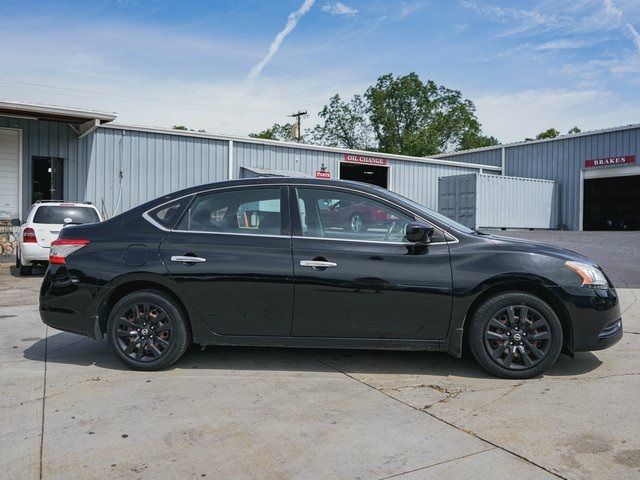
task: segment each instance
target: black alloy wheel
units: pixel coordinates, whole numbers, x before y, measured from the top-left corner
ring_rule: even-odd
[[[180,308],[169,298],[159,292],[149,291],[140,291],[128,295],[121,299],[112,309],[107,326],[107,333],[110,346],[114,349],[119,359],[132,368],[142,370],[156,370],[169,366],[182,356],[188,346],[188,328]]]
[[[557,360],[562,346],[562,329],[559,319],[551,307],[540,298],[524,292],[508,292],[490,298],[478,308],[471,322],[469,336],[471,351],[479,363],[490,373],[507,378],[530,378],[541,374]]]

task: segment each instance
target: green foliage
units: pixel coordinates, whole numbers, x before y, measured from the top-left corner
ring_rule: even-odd
[[[581,129],[579,127],[575,126],[569,130],[568,133],[568,134],[572,134],[581,133]]]
[[[309,131],[312,142],[326,146],[365,150],[375,150],[375,140],[373,136],[371,126],[368,120],[366,105],[361,95],[355,95],[349,102],[343,101],[337,93],[329,101],[318,114],[322,122]]]
[[[497,138],[491,136],[487,136],[470,132],[463,136],[457,150],[465,150],[499,145],[500,143]]]
[[[183,125],[175,125],[171,128],[175,130],[190,131],[192,132],[196,130],[194,130],[187,127]],[[200,129],[196,131],[200,133],[206,133],[206,130],[202,129]]]
[[[431,80],[423,82],[417,74],[412,73],[403,76],[383,75],[362,94],[355,95],[349,100],[342,99],[339,94],[334,95],[318,114],[322,122],[307,131],[306,140],[320,145],[416,156],[427,156],[443,152],[499,144],[496,138],[483,135],[475,111],[475,106],[470,100],[463,98],[461,92],[438,85]],[[289,124],[283,125],[275,124],[272,128],[249,136],[282,140],[292,138]]]
[[[544,139],[554,138],[560,135],[560,133],[557,129],[553,128],[550,128],[538,134],[536,137],[537,140]]]
[[[417,156],[425,156],[465,148],[496,144],[495,138],[482,135],[475,113],[475,105],[469,100],[463,98],[460,92],[438,85],[431,80],[423,82],[415,72],[404,76],[383,75],[361,95],[356,95],[348,102],[335,95],[319,113],[322,122],[311,131],[311,140],[323,145]]]
[[[282,124],[274,123],[272,127],[257,133],[250,133],[248,137],[273,140],[286,141],[296,141],[294,133],[294,124],[290,123]]]

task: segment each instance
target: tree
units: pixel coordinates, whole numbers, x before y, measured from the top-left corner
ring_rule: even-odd
[[[470,149],[486,147],[498,145],[500,143],[496,137],[473,133],[469,133],[463,136],[459,146],[458,146],[457,150],[466,150]]]
[[[294,133],[294,124],[288,123],[282,125],[275,122],[272,127],[257,133],[250,133],[248,137],[284,141],[288,141],[292,142],[296,140]]]
[[[572,134],[581,133],[581,129],[579,127],[575,126],[569,130],[568,133],[568,134]]]
[[[356,95],[348,102],[343,101],[340,96],[337,94],[330,98],[329,103],[317,115],[324,121],[316,126],[310,131],[311,140],[315,143],[327,146],[364,150],[375,150],[375,141],[367,113],[367,108],[362,96]]]
[[[314,142],[324,145],[417,156],[425,156],[458,149],[497,143],[496,138],[483,136],[475,112],[475,106],[471,101],[464,99],[459,91],[449,89],[430,80],[423,82],[416,73],[403,76],[383,75],[361,95],[355,95],[348,103],[336,94],[319,113],[322,122],[311,131],[311,137]]]
[[[550,128],[538,134],[536,137],[537,140],[545,139],[554,138],[560,135],[560,133],[557,129],[553,128]]]
[[[480,125],[475,115],[475,106],[471,101],[464,99],[459,91],[449,89],[430,80],[423,83],[417,74],[412,73],[394,78],[391,73],[379,77],[375,85],[371,86],[364,95],[368,102],[370,118],[380,151],[418,156],[430,155],[458,148],[464,135],[480,134]]]
[[[175,130],[190,131],[192,132],[196,130],[192,129],[191,129],[183,125],[175,125],[171,128]],[[196,131],[200,133],[206,133],[206,130],[202,129],[200,129]]]

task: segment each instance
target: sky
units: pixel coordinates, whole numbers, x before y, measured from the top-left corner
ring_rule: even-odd
[[[244,135],[292,120],[286,116],[302,109],[310,112],[302,127],[315,125],[318,111],[335,92],[346,98],[365,91],[382,74],[402,75],[412,72],[458,91],[475,103],[483,131],[503,142],[518,141],[554,126],[565,134],[573,125],[588,130],[640,123],[640,0],[408,0],[395,2],[384,0],[217,0],[201,1],[125,0],[61,1],[0,0],[0,99],[118,112],[119,123],[166,127],[178,124],[215,133]]]

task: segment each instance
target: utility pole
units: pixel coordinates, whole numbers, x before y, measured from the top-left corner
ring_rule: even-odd
[[[307,115],[307,111],[305,110],[306,111],[299,110],[298,112],[293,114],[289,115],[289,117],[295,117],[297,120],[297,130],[295,133],[296,141],[299,142],[301,141],[301,117]]]

